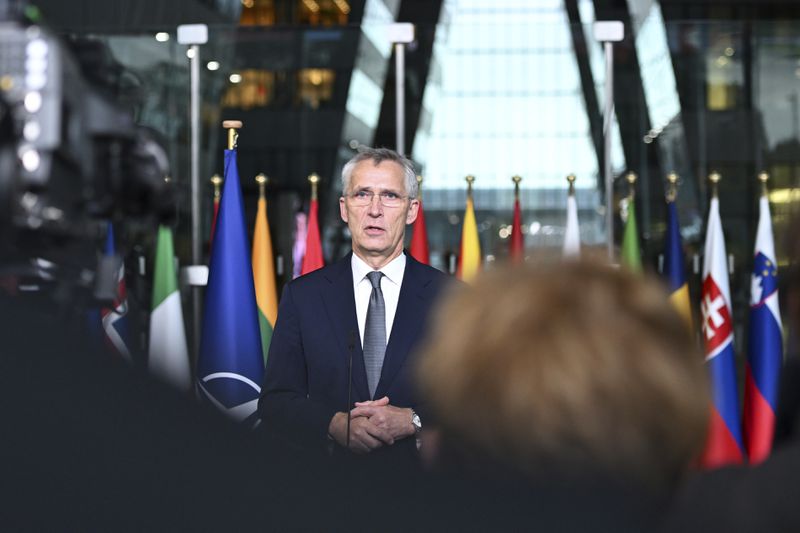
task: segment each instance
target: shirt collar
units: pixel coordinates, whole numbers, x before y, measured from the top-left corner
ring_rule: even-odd
[[[405,253],[401,253],[394,259],[384,266],[380,270],[388,280],[398,285],[401,284],[406,264],[406,258]],[[352,253],[351,264],[352,268],[354,285],[356,285],[364,279],[368,273],[373,271],[374,269],[354,253]]]

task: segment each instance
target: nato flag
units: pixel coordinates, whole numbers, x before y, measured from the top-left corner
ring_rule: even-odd
[[[235,150],[225,150],[224,183],[209,266],[209,276],[205,299],[203,322],[197,372],[197,391],[202,401],[207,401],[235,420],[254,426],[257,420],[256,410],[264,368],[258,316],[250,254]]]

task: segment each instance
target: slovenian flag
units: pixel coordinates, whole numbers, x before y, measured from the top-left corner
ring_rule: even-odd
[[[750,321],[745,384],[744,429],[750,463],[760,463],[770,454],[774,432],[778,382],[782,361],[782,329],[778,298],[778,279],[769,205],[766,195],[760,197],[760,213],[755,246],[755,255],[751,286],[750,309]]]
[[[701,458],[701,465],[707,468],[714,468],[729,464],[741,463],[744,457],[740,424],[733,340],[732,312],[727,264],[727,257],[719,212],[719,199],[715,196],[711,199],[706,235],[701,307],[702,315],[702,326],[705,348],[705,359],[711,374],[713,402],[707,442]]]
[[[197,366],[197,389],[201,400],[207,401],[235,420],[251,425],[258,423],[256,411],[264,369],[264,363],[249,244],[237,167],[235,150],[225,150],[224,184],[209,266],[209,277],[206,291],[200,348]]]

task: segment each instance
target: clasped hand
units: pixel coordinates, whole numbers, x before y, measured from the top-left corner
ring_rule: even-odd
[[[367,453],[386,445],[392,445],[395,441],[414,434],[414,429],[411,420],[411,410],[390,405],[389,398],[385,396],[381,399],[355,403],[355,408],[350,411],[350,450],[356,453]],[[331,424],[331,434],[340,445],[347,446],[347,413],[341,412],[336,414]]]

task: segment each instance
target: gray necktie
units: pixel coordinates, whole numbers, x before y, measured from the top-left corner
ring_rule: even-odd
[[[370,297],[367,313],[364,334],[363,353],[370,395],[373,399],[380,378],[386,347],[386,331],[385,304],[380,284],[383,273],[378,271],[374,271],[366,274],[373,287]]]

